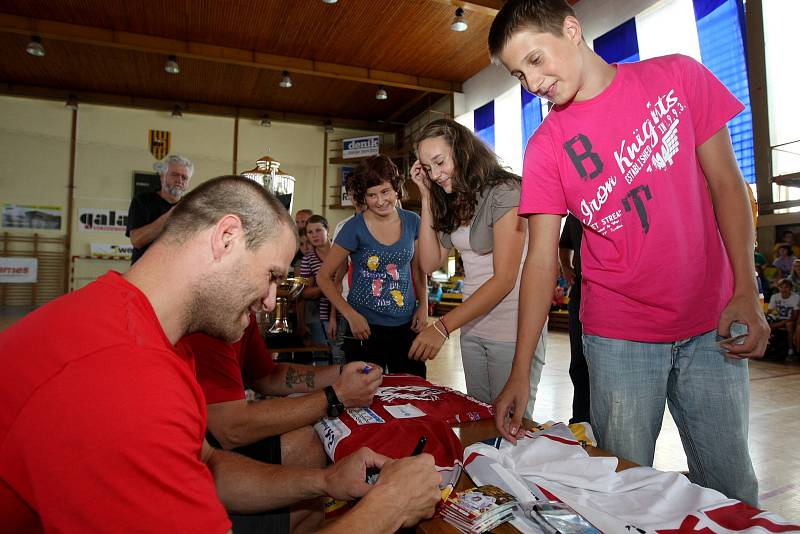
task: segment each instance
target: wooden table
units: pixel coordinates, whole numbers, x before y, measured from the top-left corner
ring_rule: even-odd
[[[499,436],[493,418],[479,421],[459,424],[452,427],[465,447],[477,442]],[[427,534],[458,534],[458,530],[438,517],[419,523],[416,528],[416,533]],[[465,469],[463,470],[456,487],[454,491],[462,491],[475,486]],[[504,523],[490,532],[505,534],[519,533],[519,531],[508,523]],[[609,457],[613,455],[599,448],[587,446],[586,450],[590,456]],[[637,465],[627,460],[619,459],[617,472]],[[525,421],[526,428],[533,428],[533,422]]]

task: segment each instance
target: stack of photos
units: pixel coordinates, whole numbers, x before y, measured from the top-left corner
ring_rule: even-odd
[[[441,511],[443,519],[465,533],[474,534],[488,531],[503,523],[512,519],[514,509],[517,503],[515,497],[492,485],[484,485],[460,492],[446,500]]]

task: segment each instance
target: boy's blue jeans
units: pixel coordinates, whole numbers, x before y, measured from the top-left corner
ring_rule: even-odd
[[[592,425],[600,447],[641,465],[652,466],[656,440],[660,431],[666,402],[679,431],[687,459],[692,481],[754,506],[758,506],[758,487],[748,450],[749,402],[748,361],[728,358],[715,342],[720,339],[714,330],[694,337],[670,343],[647,343],[583,335],[584,350],[589,369]]]

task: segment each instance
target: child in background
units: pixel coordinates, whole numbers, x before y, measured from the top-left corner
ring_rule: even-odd
[[[797,344],[796,333],[796,329],[798,313],[800,309],[800,295],[794,292],[794,286],[789,279],[784,279],[779,282],[779,293],[772,295],[767,312],[771,330],[782,330],[787,332],[788,352],[787,361],[796,361],[796,356],[794,348]]]
[[[328,224],[327,219],[320,215],[313,215],[307,219],[304,230],[312,249],[306,253],[301,261],[300,270],[300,275],[311,282],[303,289],[303,298],[306,304],[305,322],[309,330],[312,341],[319,344],[326,344],[331,347],[332,363],[338,363],[344,362],[344,354],[335,337],[331,338],[327,335],[330,318],[331,303],[324,295],[318,286],[317,276],[323,263],[329,254],[331,245],[328,235]]]
[[[790,276],[793,264],[797,258],[793,255],[791,246],[784,244],[778,247],[778,257],[773,261],[773,265],[780,270],[781,276],[785,277]]]
[[[292,261],[292,271],[295,276],[300,276],[300,265],[303,258],[309,251],[313,250],[313,246],[311,246],[307,238],[305,226],[298,229],[299,247]]]
[[[521,434],[521,415],[528,396],[531,355],[547,317],[557,270],[557,250],[561,218],[568,212],[579,218],[585,229],[582,250],[583,287],[581,306],[585,352],[590,374],[592,426],[601,448],[643,465],[651,465],[667,402],[685,445],[691,480],[757,507],[758,487],[748,449],[748,358],[763,356],[769,336],[753,273],[754,228],[747,191],[736,161],[726,123],[744,108],[704,66],[687,56],[675,55],[610,66],[588,46],[574,11],[564,0],[508,0],[499,11],[489,32],[489,51],[528,91],[552,102],[554,107],[527,144],[519,213],[528,218],[530,243],[522,277],[517,345],[511,377],[495,403],[496,423],[503,436],[513,441]],[[728,335],[733,321],[747,325],[749,334],[743,345],[715,343]],[[709,295],[702,307],[695,302],[700,294]],[[702,262],[693,260],[703,250]]]
[[[788,245],[792,251],[790,255],[794,255],[796,257],[800,257],[800,248],[795,242],[794,233],[790,230],[783,231],[782,240],[774,245],[772,251],[773,259],[777,259],[779,256],[779,248],[784,245]]]

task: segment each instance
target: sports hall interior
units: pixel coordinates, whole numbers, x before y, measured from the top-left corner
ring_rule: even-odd
[[[276,0],[265,2],[164,1],[148,5],[118,0],[49,0],[46,5],[20,0],[2,0],[0,8],[0,198],[4,212],[0,238],[0,257],[35,257],[39,263],[36,283],[0,284],[0,331],[36,308],[113,270],[125,272],[130,262],[112,252],[128,245],[123,223],[137,179],[153,178],[155,164],[168,153],[184,154],[195,163],[190,188],[216,176],[246,172],[267,156],[295,179],[292,210],[307,208],[326,217],[331,227],[353,213],[342,191],[342,176],[354,164],[342,156],[342,139],[377,136],[381,148],[406,174],[414,159],[412,138],[429,120],[451,116],[477,133],[512,171],[521,173],[525,142],[548,113],[548,104],[525,93],[518,81],[490,62],[487,44],[488,29],[503,0]],[[730,129],[742,173],[758,203],[757,248],[770,265],[776,248],[787,232],[800,237],[800,119],[792,98],[800,80],[797,69],[783,68],[791,60],[800,3],[780,0],[649,0],[571,0],[588,42],[610,62],[624,62],[673,53],[687,54],[705,63],[746,106]],[[750,361],[750,449],[759,484],[761,506],[791,519],[800,520],[800,455],[794,449],[800,430],[800,365],[775,354],[770,359]],[[570,349],[563,314],[555,300],[547,340],[547,358],[533,416],[536,421],[567,421],[571,414]],[[428,366],[430,381],[466,391],[457,332]],[[654,466],[666,470],[688,470],[676,427],[666,411]],[[419,211],[419,193],[411,183],[403,207]],[[441,272],[445,282],[454,272],[454,261]],[[462,31],[452,30],[457,18],[468,26]],[[26,223],[14,218],[27,213]]]

